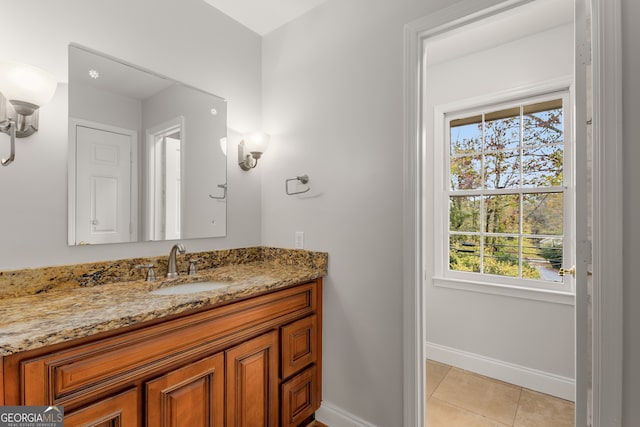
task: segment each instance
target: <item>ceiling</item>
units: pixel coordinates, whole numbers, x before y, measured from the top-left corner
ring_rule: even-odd
[[[328,0],[203,0],[207,3],[262,36],[291,21]]]
[[[428,65],[434,65],[513,41],[563,25],[573,23],[574,0],[537,0],[525,5],[463,27],[433,38],[427,46],[428,51],[427,59]]]

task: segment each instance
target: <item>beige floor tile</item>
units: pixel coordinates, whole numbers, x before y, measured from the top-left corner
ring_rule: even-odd
[[[526,389],[523,389],[514,425],[516,427],[574,427],[574,404],[568,401]]]
[[[437,362],[429,360],[427,360],[426,367],[426,379],[427,377],[426,389],[427,397],[429,397],[445,377],[451,368],[451,366]]]
[[[431,399],[435,398],[508,425],[512,425],[515,417],[521,391],[518,387],[486,378],[479,375],[452,367],[444,379],[433,393]]]
[[[427,422],[426,427],[505,427],[506,425],[466,410],[462,409],[431,396],[427,403]]]

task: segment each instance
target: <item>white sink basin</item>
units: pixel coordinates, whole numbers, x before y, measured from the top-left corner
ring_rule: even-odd
[[[221,289],[229,286],[229,283],[221,282],[198,282],[196,283],[190,283],[182,284],[161,288],[150,292],[150,294],[157,295],[181,295],[214,290]]]

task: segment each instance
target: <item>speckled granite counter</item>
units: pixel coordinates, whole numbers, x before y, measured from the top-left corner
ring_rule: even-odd
[[[160,279],[153,283],[138,277],[132,278],[130,266],[155,260],[149,259],[122,260],[112,262],[16,271],[0,273],[0,307],[0,355],[7,355],[67,341],[114,329],[255,295],[327,275],[327,253],[267,248],[248,248],[192,254],[204,261],[196,276],[183,275],[176,279]],[[148,291],[163,287],[197,281],[227,282],[229,286],[218,290],[182,295],[152,295]],[[117,271],[126,272],[125,279],[119,278]],[[163,277],[162,264],[155,264],[160,267],[158,277]],[[180,270],[184,271],[187,261],[183,261]],[[103,274],[106,266],[111,274]],[[87,282],[78,278],[93,278]]]

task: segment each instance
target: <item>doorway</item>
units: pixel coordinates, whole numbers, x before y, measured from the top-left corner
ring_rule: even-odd
[[[147,240],[172,240],[179,239],[183,236],[182,223],[182,178],[184,117],[178,117],[146,131],[147,198],[145,210],[145,217],[149,221],[145,231]]]
[[[432,409],[431,421],[443,417],[435,413],[455,412],[458,416],[477,414],[476,409],[496,405],[502,410],[491,414],[497,422],[513,426],[526,416],[527,408],[517,405],[522,388],[572,401],[575,397],[575,281],[571,274],[559,276],[559,269],[575,265],[575,242],[588,239],[575,237],[575,192],[574,169],[573,110],[573,0],[538,0],[451,30],[425,41],[423,108],[425,160],[425,173],[424,249],[425,357],[454,367],[427,403]],[[452,381],[459,385],[479,379],[466,371],[509,383],[515,387],[501,389],[505,397],[494,401],[489,394],[459,395],[467,398],[452,406],[441,389]],[[486,388],[494,384],[483,380]]]
[[[428,319],[421,304],[424,297],[423,282],[431,280],[427,273],[433,270],[433,257],[425,255],[425,241],[432,223],[424,219],[430,199],[422,197],[429,188],[426,178],[425,161],[430,159],[423,145],[427,131],[424,121],[424,107],[421,103],[428,76],[422,63],[425,42],[449,31],[536,1],[488,1],[480,5],[471,1],[464,1],[408,25],[405,32],[406,60],[406,103],[405,126],[407,130],[405,150],[406,181],[405,214],[405,392],[416,399],[407,402],[405,409],[407,425],[422,425],[424,418],[424,384],[420,383],[424,376],[424,333]],[[587,351],[591,332],[588,328],[586,287],[588,266],[590,259],[589,243],[583,236],[587,235],[586,203],[587,196],[584,186],[576,191],[576,255],[576,293],[575,298],[576,352],[576,425],[587,425],[587,401],[599,402],[593,409],[603,415],[608,404],[615,410],[612,399],[602,398],[600,387],[613,391],[620,396],[620,370],[612,369],[613,381],[598,384],[600,377],[594,377],[593,399],[586,395],[592,378]],[[616,302],[609,305],[598,299],[603,291],[598,285],[603,277],[619,278],[614,271],[603,265],[599,258],[603,250],[598,246],[593,262],[594,280],[594,303],[599,308],[593,313],[595,323],[593,365],[596,370],[607,369],[598,346],[602,339],[598,329],[602,324],[621,325]],[[586,95],[587,67],[590,63],[590,57],[584,53],[587,42],[587,24],[575,26],[575,103],[576,141],[585,141],[587,132]],[[586,23],[587,9],[593,6],[594,16],[592,28],[595,39],[615,40],[615,23],[619,16],[619,4],[575,0],[576,21]],[[614,189],[622,180],[613,168],[611,177],[602,171],[612,165],[616,162],[594,162],[594,206],[602,197],[604,188]],[[614,98],[605,101],[596,95],[605,87],[615,88],[619,73],[609,81],[595,79],[594,92],[597,102],[593,109],[595,118],[609,106],[614,110],[619,107],[620,98]],[[607,239],[599,242],[597,230],[607,216],[619,222],[621,209],[617,205],[594,214],[593,222],[596,245],[609,245],[614,252],[618,244]],[[614,120],[603,115],[599,131],[612,137],[614,146],[620,147],[619,129]],[[606,67],[611,71],[619,71],[619,59],[613,58],[603,66],[602,57],[597,56],[594,72],[597,76]],[[586,150],[582,149],[575,152],[577,164],[586,164]],[[594,140],[594,157],[603,152],[601,139]],[[620,295],[620,284],[606,291],[615,297]],[[614,343],[613,355],[620,354],[621,344],[620,339]],[[586,176],[578,176],[576,182],[586,183]],[[600,53],[595,43],[593,53]],[[594,425],[599,425],[595,414]],[[442,240],[442,232],[437,237]]]

